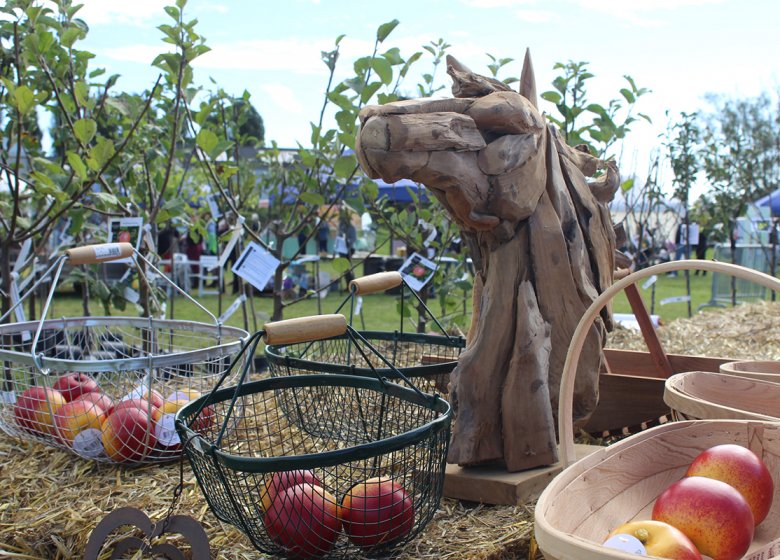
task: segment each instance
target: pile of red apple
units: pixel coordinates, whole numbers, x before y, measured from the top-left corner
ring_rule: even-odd
[[[627,523],[613,530],[605,542],[607,546],[633,551],[636,545],[637,553],[677,560],[701,560],[703,554],[715,560],[738,560],[746,554],[751,544],[755,529],[766,517],[771,507],[774,494],[773,479],[763,460],[747,448],[734,444],[723,444],[709,448],[698,455],[687,469],[684,478],[672,484],[657,497],[652,512],[652,520],[640,520]]]
[[[364,550],[369,551],[394,544],[411,533],[414,523],[414,506],[402,484],[387,477],[375,477],[356,484],[347,491],[339,502],[333,494],[325,489],[313,472],[309,470],[276,472],[262,491],[263,520],[269,537],[287,552],[290,557],[305,559],[319,558],[327,555],[334,547],[343,529],[351,543]]]
[[[58,378],[51,387],[31,386],[22,393],[14,405],[14,418],[21,428],[36,435],[51,438],[70,447],[80,455],[95,458],[105,455],[115,462],[132,463],[141,461],[155,453],[169,454],[180,449],[180,441],[173,428],[173,418],[178,410],[191,400],[200,396],[197,391],[177,392],[175,400],[167,400],[156,390],[141,389],[117,401],[104,393],[92,377],[84,373],[67,373]],[[206,427],[213,419],[213,409],[207,407],[198,419],[200,428]]]

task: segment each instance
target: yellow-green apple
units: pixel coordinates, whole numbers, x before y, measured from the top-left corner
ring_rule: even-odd
[[[60,392],[67,401],[69,402],[86,393],[99,392],[100,388],[96,381],[92,377],[85,373],[71,372],[60,376],[54,383],[52,387]]]
[[[58,391],[50,387],[38,386],[33,386],[26,389],[19,397],[14,406],[14,414],[16,422],[23,428],[34,433],[44,435],[55,435],[55,428],[53,415],[59,408],[67,403],[63,395]]]
[[[83,431],[89,429],[100,429],[105,414],[102,408],[84,399],[76,399],[58,408],[54,418],[57,436],[65,443],[72,445],[77,435]]]
[[[101,425],[103,447],[107,455],[116,462],[135,462],[143,460],[155,445],[154,425],[146,410],[137,407],[129,406],[121,407],[117,406]]]
[[[414,522],[414,509],[412,501],[401,484],[387,477],[375,477],[355,485],[343,497],[339,512],[345,531],[352,542],[362,548],[372,548],[387,545],[405,537],[411,532]]]
[[[774,493],[774,485],[772,477],[763,460],[750,450],[737,444],[722,444],[710,448],[704,451],[694,459],[686,472],[686,476],[702,476],[719,480],[729,484],[738,490],[745,498],[751,508],[756,526],[765,519],[771,507]]]
[[[262,491],[261,500],[261,506],[264,511],[268,510],[275,497],[291,487],[300,484],[307,483],[316,486],[322,486],[322,484],[316,476],[311,470],[294,470],[290,471],[280,471],[273,474],[270,480]]]
[[[690,476],[673,483],[659,495],[654,504],[652,518],[672,525],[689,537],[701,554],[705,555],[717,560],[739,560],[749,549],[754,533],[754,521],[750,507],[742,495],[731,485],[715,479],[698,476]]]
[[[338,516],[338,507],[335,497],[320,486],[307,483],[295,485],[276,495],[263,517],[266,529],[272,540],[284,548],[289,556],[300,559],[320,558],[326,556],[333,548],[341,530],[341,523]]]
[[[618,538],[623,535],[629,535],[637,539],[643,545],[647,556],[660,557],[672,560],[702,560],[701,555],[693,543],[686,535],[676,528],[664,522],[651,520],[638,520],[623,524],[612,531],[605,542]]]

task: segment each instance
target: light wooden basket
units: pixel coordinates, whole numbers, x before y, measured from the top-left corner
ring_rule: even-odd
[[[780,383],[780,361],[758,360],[746,360],[723,363],[719,368],[722,373]]]
[[[634,519],[650,519],[654,500],[672,483],[680,479],[690,463],[701,451],[720,443],[735,443],[749,448],[762,457],[771,472],[780,473],[780,423],[748,420],[700,420],[673,422],[643,431],[602,449],[576,462],[572,418],[572,403],[576,368],[588,330],[602,308],[627,286],[650,276],[684,269],[703,270],[732,275],[780,291],[780,281],[770,276],[750,269],[718,262],[691,260],[656,265],[631,274],[616,282],[596,299],[582,317],[572,337],[562,375],[559,404],[559,446],[563,471],[551,481],[540,496],[535,509],[535,538],[546,560],[585,560],[608,559],[635,560],[638,556],[600,546],[610,531],[621,524]],[[756,552],[769,552],[771,543],[780,535],[780,484],[777,484],[774,504],[768,516],[758,528],[746,559],[753,559]],[[775,557],[770,551],[764,558]]]
[[[683,420],[710,419],[735,419],[780,421],[780,384],[769,381],[765,381],[721,373],[697,371],[674,374],[665,381],[664,402],[669,405],[675,418]]]

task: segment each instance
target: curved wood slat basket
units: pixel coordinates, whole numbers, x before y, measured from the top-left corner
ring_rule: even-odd
[[[719,368],[722,373],[773,382],[780,383],[780,361],[756,360],[746,360],[744,361],[736,361],[723,364]]]
[[[738,419],[780,421],[780,384],[772,382],[713,372],[687,372],[673,375],[665,381],[664,401],[680,418],[691,419]]]
[[[640,432],[575,462],[572,410],[573,387],[576,368],[588,329],[602,308],[628,285],[653,275],[687,269],[712,271],[735,276],[780,291],[780,280],[754,270],[719,262],[690,260],[665,263],[641,270],[616,282],[596,299],[579,322],[571,341],[561,381],[561,395],[559,401],[559,442],[561,459],[564,469],[542,492],[535,509],[535,536],[540,549],[547,560],[587,560],[608,559],[635,560],[638,556],[600,546],[610,531],[621,524],[634,519],[650,519],[654,500],[665,488],[682,477],[689,464],[702,451],[720,443],[735,443],[749,448],[762,457],[771,472],[780,473],[780,423],[745,420],[701,420],[674,422]],[[770,514],[757,529],[749,554],[764,548],[780,535],[780,484],[776,484],[776,494]]]

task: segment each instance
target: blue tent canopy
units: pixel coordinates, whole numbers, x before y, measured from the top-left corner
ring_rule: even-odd
[[[392,203],[408,204],[413,202],[411,193],[415,194],[421,202],[427,202],[428,198],[427,191],[424,186],[407,179],[403,179],[391,184],[389,184],[380,179],[376,179],[375,182],[379,187],[379,198],[387,197]]]
[[[776,216],[780,216],[780,188],[756,201],[754,204],[759,207],[769,206],[772,215]]]

